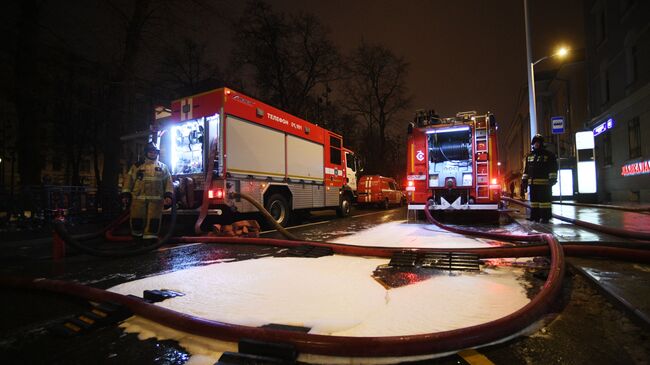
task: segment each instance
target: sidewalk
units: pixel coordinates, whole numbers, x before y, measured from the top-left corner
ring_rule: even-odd
[[[599,208],[613,209],[618,210],[626,210],[638,212],[645,212],[650,213],[650,203],[625,202],[608,202],[600,204],[579,203],[575,201],[571,200],[564,200],[561,202],[558,200],[554,200],[552,204],[557,204],[579,206]]]
[[[650,330],[650,291],[646,288],[650,287],[650,264],[644,264],[606,259],[597,259],[569,257],[567,261],[568,265],[594,285],[599,291],[613,303],[629,314],[631,319]],[[599,233],[554,219],[548,224],[531,223],[525,219],[525,209],[521,208],[518,213],[511,214],[519,224],[528,228],[547,233],[552,233],[560,243],[576,242],[587,243],[597,243],[602,242],[622,244],[628,243],[632,240]],[[605,209],[597,207],[587,207],[588,211],[598,210],[589,214],[582,214],[582,218],[594,219],[593,223],[639,231],[648,230],[650,226],[650,216],[636,212]],[[563,205],[558,205],[553,208],[554,213],[558,214]]]
[[[595,285],[600,292],[626,312],[639,324],[650,330],[650,293],[647,289],[650,285],[650,264],[637,264],[624,262],[577,258],[571,258],[566,261],[578,272]]]

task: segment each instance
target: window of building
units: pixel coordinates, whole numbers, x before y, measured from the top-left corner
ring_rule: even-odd
[[[632,120],[628,121],[628,130],[629,152],[629,157],[630,159],[634,158],[641,157],[641,150],[640,135],[641,137],[640,128],[639,117],[634,117]]]
[[[636,42],[636,36],[634,32],[630,31],[626,36],[624,41],[625,51],[626,78],[626,85],[629,86],[633,84],[636,80],[637,76],[637,62],[638,56]]]
[[[637,49],[636,45],[626,48],[626,76],[627,76],[626,80],[628,86],[632,85],[636,80],[638,67],[637,60]]]
[[[607,104],[610,99],[610,86],[609,73],[608,69],[607,60],[603,60],[600,66],[600,75],[601,97],[601,105]]]
[[[62,159],[58,156],[54,155],[52,159],[52,170],[55,171],[60,171],[62,168]]]
[[[606,18],[606,13],[603,5],[595,14],[596,32],[596,46],[601,45],[606,39],[607,35]]]
[[[605,166],[612,165],[612,153],[611,136],[611,132],[608,132],[603,134],[603,142],[602,146],[603,150],[603,165]]]
[[[89,173],[90,171],[90,161],[85,159],[83,159],[80,161],[79,170],[81,173]]]
[[[621,0],[619,1],[620,7],[620,12],[621,16],[625,16],[630,9],[636,5],[637,0]]]

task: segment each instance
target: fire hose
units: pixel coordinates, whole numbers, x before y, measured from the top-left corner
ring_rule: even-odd
[[[406,336],[360,337],[329,336],[253,327],[230,324],[198,318],[150,304],[130,297],[72,283],[54,280],[1,279],[2,285],[36,288],[77,295],[89,300],[110,301],[126,306],[136,314],[182,331],[226,341],[237,341],[242,338],[250,338],[262,341],[278,341],[292,343],[299,352],[340,356],[401,356],[436,353],[457,350],[462,348],[473,347],[496,341],[523,329],[537,320],[547,309],[559,291],[564,271],[562,247],[549,235],[532,235],[529,240],[544,243],[548,246],[545,251],[551,254],[551,268],[547,279],[540,291],[529,303],[517,311],[501,318],[482,324],[459,329],[441,332]],[[372,255],[387,257],[397,250],[377,247],[363,247],[355,246],[347,249],[347,253],[366,256]],[[308,241],[272,240],[275,245],[294,246],[298,244],[314,244]],[[469,253],[480,252],[484,257],[492,249],[463,249],[456,251]],[[329,246],[340,252],[343,245],[319,243],[320,246]],[[428,252],[436,250],[416,249],[417,252]],[[498,248],[503,253],[508,252],[509,248]]]
[[[55,231],[64,241],[83,253],[95,256],[104,257],[122,257],[142,254],[158,248],[168,243],[172,238],[176,222],[177,216],[176,199],[174,194],[172,194],[172,199],[169,228],[165,235],[154,242],[150,244],[139,245],[135,248],[105,249],[93,248],[88,245],[83,243],[104,234],[108,238],[114,238],[122,240],[122,237],[117,237],[112,235],[112,230],[118,225],[124,222],[128,217],[128,211],[119,216],[116,220],[107,227],[99,232],[99,234],[94,234],[81,238],[71,235],[67,230],[63,221],[55,221],[54,226]],[[129,237],[128,240],[137,243]]]
[[[289,232],[277,222],[265,208],[257,201],[251,196],[247,194],[241,193],[232,192],[228,194],[230,199],[242,198],[246,200],[258,209],[259,211],[270,224],[280,233],[285,237],[290,240],[294,240],[298,241],[301,239]]]
[[[557,243],[543,235],[537,239],[549,245],[546,251],[551,253],[551,268],[546,282],[537,295],[525,306],[513,313],[493,321],[482,324],[454,330],[433,333],[403,336],[365,337],[354,337],[319,335],[289,331],[243,326],[208,320],[177,312],[130,297],[69,282],[45,279],[30,280],[13,278],[0,280],[1,285],[16,287],[27,287],[80,296],[88,300],[114,302],[125,306],[138,315],[184,332],[226,341],[237,341],[243,338],[265,341],[291,343],[299,352],[338,356],[404,356],[444,352],[477,346],[496,341],[519,331],[536,321],[547,309],[560,289],[560,285],[564,270],[562,249]],[[385,257],[397,250],[375,247],[357,247],[349,251],[364,256],[379,254]],[[296,241],[273,240],[275,244],[285,243],[289,246],[297,245]],[[474,249],[464,249],[457,251],[472,253]],[[429,252],[429,250],[413,250],[420,252]],[[301,244],[312,244],[304,240]]]
[[[0,285],[4,286],[39,289],[79,296],[92,301],[109,301],[126,306],[135,314],[178,330],[193,334],[226,341],[237,341],[244,338],[262,341],[291,343],[299,352],[337,356],[406,356],[447,352],[484,345],[513,335],[529,326],[546,313],[560,291],[564,272],[563,249],[551,234],[513,235],[471,231],[443,225],[432,218],[427,204],[425,214],[431,223],[455,233],[477,235],[492,239],[532,242],[536,244],[511,247],[468,249],[454,249],[454,252],[477,254],[480,258],[499,257],[526,257],[550,254],[551,260],[548,277],[538,294],[526,305],[513,313],[495,320],[478,325],[442,332],[403,336],[365,337],[353,337],[318,335],[275,329],[244,326],[203,319],[154,305],[135,298],[74,283],[47,279],[0,278]],[[332,248],[335,253],[350,255],[389,257],[397,251],[404,251],[397,248],[354,246],[321,242],[268,239],[239,238],[235,240],[223,237],[202,237],[200,241],[208,243],[233,243],[271,245],[282,247],[293,247],[306,244]],[[649,251],[609,247],[604,251],[603,247],[583,246],[576,248],[568,246],[567,251],[586,255],[590,254],[609,255],[613,252],[624,252],[618,256],[650,261]],[[197,242],[197,237],[175,237],[172,242]],[[441,249],[411,249],[412,252],[430,252],[449,251]]]
[[[603,233],[625,238],[628,238],[646,241],[650,241],[650,233],[647,232],[631,231],[613,227],[607,227],[592,223],[576,219],[570,218],[555,214],[552,214],[552,217],[569,223]],[[507,197],[502,197],[503,200],[525,207],[530,208],[530,204],[519,200]]]
[[[639,207],[619,206],[603,204],[599,204],[579,203],[563,201],[554,201],[551,203],[562,205],[581,206],[597,208],[617,210],[633,212],[643,214],[650,214],[650,207]]]

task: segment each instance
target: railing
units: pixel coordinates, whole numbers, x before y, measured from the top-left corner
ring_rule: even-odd
[[[0,226],[0,230],[11,230],[16,226],[20,226],[22,230],[39,230],[46,229],[52,219],[60,215],[65,215],[67,221],[71,223],[83,223],[96,220],[102,211],[97,188],[85,186],[37,185],[24,187],[13,195],[5,190],[0,192]],[[118,202],[116,198],[105,200],[111,202]],[[110,212],[115,207],[109,207]],[[117,192],[110,192],[117,196]],[[108,213],[105,208],[104,213]]]

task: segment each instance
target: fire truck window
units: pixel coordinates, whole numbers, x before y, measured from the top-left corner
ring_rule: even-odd
[[[342,153],[341,146],[341,139],[334,136],[330,136],[330,163],[337,165],[341,165],[342,160],[341,151]]]
[[[341,164],[341,150],[334,147],[330,147],[330,161],[332,164],[339,165]]]
[[[160,136],[159,140],[159,144],[158,144],[160,152],[159,156],[159,160],[164,163],[168,166],[171,166],[171,161],[170,144],[171,142],[169,137],[170,133],[163,131]]]
[[[471,129],[462,125],[439,132],[434,129],[432,133],[428,134],[428,143],[429,161],[428,172],[430,177],[429,184],[430,187],[441,187],[444,181],[451,178],[458,182],[462,182],[462,186],[472,186],[471,178],[473,171],[473,143]]]
[[[355,157],[354,155],[350,153],[346,153],[346,161],[347,167],[351,169],[352,171],[356,171],[355,162]]]
[[[193,174],[203,172],[204,138],[204,129],[202,123],[196,120],[193,120],[171,127],[171,134],[169,137],[171,141],[170,158],[172,174]]]
[[[334,136],[330,136],[330,146],[334,147],[341,148],[341,139]]]

